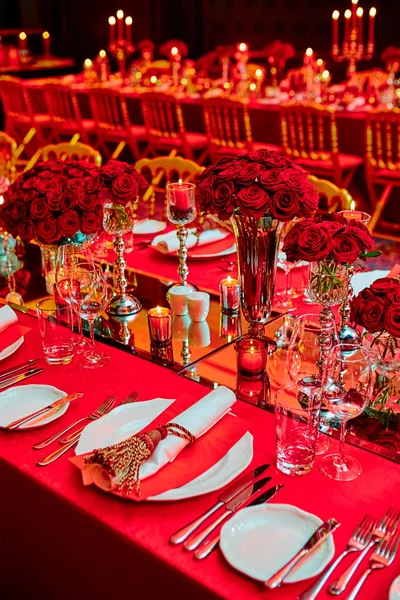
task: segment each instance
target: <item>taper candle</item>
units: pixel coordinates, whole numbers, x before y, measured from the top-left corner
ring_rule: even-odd
[[[117,30],[118,40],[122,40],[124,39],[123,30],[123,25],[124,13],[122,10],[118,10],[116,14],[117,14]]]
[[[358,43],[359,45],[363,45],[363,11],[362,7],[358,7],[356,12],[357,18],[358,39]]]
[[[332,19],[333,33],[332,38],[333,36],[333,45],[337,47],[339,39],[338,32],[339,11],[335,10],[332,14]]]
[[[374,22],[376,14],[376,8],[372,6],[369,12],[369,36],[368,43],[371,45],[375,44],[374,43]]]
[[[351,12],[348,8],[344,13],[345,21],[344,41],[346,44],[349,40],[350,34],[350,26]]]
[[[108,20],[110,28],[109,30],[110,38],[110,44],[114,43],[115,41],[115,30],[116,20],[114,16],[110,16]]]
[[[43,43],[43,48],[45,58],[50,56],[50,35],[48,31],[44,31],[42,35]]]
[[[127,16],[125,20],[126,30],[126,42],[130,44],[132,40],[131,33],[132,35],[132,23],[133,21],[131,16]]]
[[[20,51],[21,50],[26,50],[27,48],[27,37],[26,33],[22,31],[19,35],[18,37],[19,37],[18,43]]]
[[[356,20],[356,14],[358,2],[358,0],[352,0],[352,9],[351,14],[352,12],[351,24],[352,28],[355,28],[356,26],[357,21]]]

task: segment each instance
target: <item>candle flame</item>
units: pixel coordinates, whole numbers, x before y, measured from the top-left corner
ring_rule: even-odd
[[[230,87],[230,83],[228,82],[224,82],[223,86],[225,90],[226,89],[229,89]]]
[[[162,310],[161,312],[161,307],[159,306],[156,307],[156,312],[159,314],[161,314]]]
[[[335,20],[339,19],[340,14],[338,10],[334,10],[332,14],[332,18]]]
[[[313,49],[309,47],[309,48],[306,49],[306,53],[305,51],[306,56],[311,57],[313,54]]]
[[[50,37],[50,35],[48,31],[44,31],[42,35],[43,39],[49,39]]]
[[[106,56],[106,52],[105,50],[101,50],[99,51],[99,55],[101,58],[105,58]]]
[[[93,64],[91,59],[89,58],[87,58],[86,60],[85,58],[84,65],[87,69],[88,68],[92,67],[92,63]]]
[[[228,276],[227,279],[228,284],[230,284],[232,280],[231,276]]]
[[[153,74],[150,78],[151,83],[155,84],[157,81],[157,77],[154,75]]]
[[[352,4],[357,5],[358,4],[358,0],[352,0]]]
[[[19,35],[19,39],[21,40],[25,40],[27,37],[27,36],[25,32],[21,32]]]
[[[322,66],[323,62],[323,61],[320,57],[316,62],[318,66]]]
[[[247,48],[247,44],[245,43],[240,43],[238,47],[239,47],[239,51],[241,52],[245,52]]]
[[[0,204],[1,206],[4,202],[4,198],[3,195],[0,195]]]
[[[375,7],[371,7],[370,11],[369,12],[370,17],[374,18],[376,15],[377,10],[376,9]]]
[[[363,15],[363,9],[362,7],[358,7],[356,13],[357,17],[362,17]]]
[[[123,19],[124,15],[124,12],[122,10],[118,10],[116,14],[118,20],[119,19]]]
[[[322,73],[322,78],[325,80],[329,79],[330,74],[328,70],[324,70]]]
[[[256,69],[255,72],[256,77],[261,77],[263,72],[262,73],[262,69]]]
[[[110,25],[114,25],[116,24],[116,20],[114,16],[110,16],[108,20],[108,21]]]
[[[347,9],[344,14],[345,19],[350,19],[351,17],[351,10],[349,9]]]
[[[251,83],[249,87],[249,88],[251,91],[255,91],[257,87],[255,83]]]
[[[125,20],[125,24],[129,26],[132,25],[133,21],[132,17],[131,16],[127,16]]]
[[[174,47],[171,48],[171,53],[174,57],[175,56],[178,54],[178,48],[174,46]]]
[[[178,184],[181,185],[182,185],[183,182],[181,178],[178,180]]]
[[[354,200],[352,200],[351,203],[350,208],[352,212],[355,210],[356,204]]]

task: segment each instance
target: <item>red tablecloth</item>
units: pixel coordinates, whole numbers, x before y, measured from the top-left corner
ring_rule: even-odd
[[[84,397],[71,405],[65,417],[36,432],[14,433],[0,432],[0,479],[2,486],[0,497],[1,532],[0,537],[0,596],[6,600],[50,600],[125,599],[131,597],[143,599],[177,598],[242,600],[251,598],[294,599],[308,584],[287,585],[278,590],[271,592],[231,569],[217,550],[203,562],[195,562],[190,554],[168,544],[169,535],[215,502],[216,493],[194,499],[171,503],[131,503],[82,486],[79,473],[64,457],[46,468],[37,468],[34,461],[48,451],[33,451],[32,445],[71,421],[90,412],[111,392],[121,399],[134,389],[140,393],[139,401],[159,396],[170,397],[186,392],[198,399],[209,391],[197,383],[181,378],[168,370],[113,348],[107,348],[111,356],[110,365],[97,372],[84,371],[72,364],[66,367],[48,367],[31,382],[53,384],[67,392],[84,391]],[[380,517],[389,505],[398,503],[398,486],[400,466],[360,449],[351,447],[351,453],[362,462],[365,471],[359,480],[349,483],[337,483],[324,477],[316,467],[307,477],[291,478],[270,470],[275,482],[284,482],[285,488],[272,502],[293,504],[324,519],[334,516],[343,523],[335,536],[336,550],[341,551],[361,518],[367,512]],[[234,410],[238,417],[245,420],[254,437],[254,465],[264,462],[274,463],[275,450],[274,416],[250,405],[238,402]],[[390,584],[397,574],[400,564],[398,557],[393,566],[373,576],[359,596],[360,600],[380,600],[387,597]],[[4,368],[41,354],[37,324],[30,316],[20,315],[20,324],[33,327],[19,351],[1,364]],[[329,598],[324,592],[320,598]]]

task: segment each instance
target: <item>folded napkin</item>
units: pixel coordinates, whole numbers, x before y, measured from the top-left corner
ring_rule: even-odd
[[[230,233],[226,230],[214,229],[201,232],[200,235],[195,235],[196,231],[196,228],[189,228],[186,244],[187,249],[208,244],[225,239]],[[175,253],[179,248],[179,240],[176,231],[172,230],[170,232],[156,236],[153,240],[151,245],[164,254],[171,253]]]
[[[0,333],[18,321],[17,315],[13,309],[7,305],[0,308]]]
[[[0,360],[7,357],[9,353],[4,356],[3,355],[8,349],[12,345],[22,338],[30,331],[30,328],[23,326],[17,325],[18,319],[17,315],[10,306],[6,305],[0,309]]]
[[[355,98],[349,103],[347,107],[346,107],[348,111],[355,111],[359,109],[365,105],[366,101],[365,97],[361,96]]]
[[[384,270],[371,270],[373,271],[368,271],[354,274],[351,280],[354,295],[356,295],[364,289],[370,286],[375,281],[380,278],[387,277],[390,271]]]
[[[118,472],[114,477],[102,464],[90,462],[92,453],[75,457],[70,460],[82,470],[84,485],[93,483],[104,491],[110,491],[137,501],[141,501],[170,489],[182,486],[197,477],[219,461],[246,432],[246,426],[238,419],[227,414],[230,408],[237,399],[231,390],[222,386],[217,388],[195,403],[188,397],[176,401],[140,433],[152,431],[158,426],[172,421],[189,431],[197,440],[190,447],[188,440],[170,434],[160,441],[151,456],[140,466],[139,475],[141,482],[140,496],[135,493],[127,494],[124,489],[118,489]],[[174,460],[179,456],[179,460]]]

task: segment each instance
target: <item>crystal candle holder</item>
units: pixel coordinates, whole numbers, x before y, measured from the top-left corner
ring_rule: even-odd
[[[220,301],[221,311],[227,313],[238,313],[240,309],[240,286],[238,280],[229,276],[226,278],[221,280],[219,285],[220,295]]]
[[[167,308],[158,306],[148,311],[148,322],[151,344],[161,346],[170,344],[172,339],[172,311]]]
[[[196,216],[195,189],[195,184],[188,182],[180,182],[168,183],[166,187],[167,205],[167,217],[170,222],[176,225],[185,225],[193,221]]]
[[[235,344],[235,348],[237,355],[237,366],[238,376],[243,375],[249,377],[255,377],[259,376],[265,372],[267,359],[268,345],[265,340],[253,338],[244,338],[239,340]]]
[[[220,325],[219,334],[221,338],[226,339],[230,342],[241,335],[241,322],[240,318],[238,314],[227,314],[221,311],[220,318]]]
[[[354,220],[358,221],[366,226],[367,226],[371,219],[371,215],[363,211],[353,210],[343,210],[338,212],[338,214],[342,215],[346,220]]]

